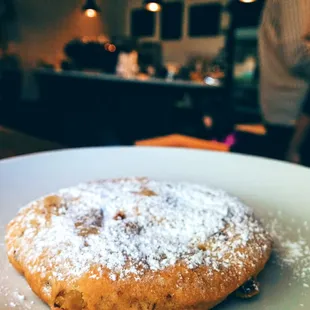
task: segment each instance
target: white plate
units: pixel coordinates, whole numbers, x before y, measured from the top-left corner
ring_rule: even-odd
[[[281,219],[284,225],[292,225],[300,228],[306,220],[310,223],[310,170],[293,165],[252,157],[212,152],[179,149],[149,148],[93,148],[53,152],[21,157],[0,161],[0,309],[48,309],[33,294],[22,277],[17,274],[7,262],[3,240],[5,226],[10,219],[14,217],[20,207],[38,197],[63,187],[69,186],[84,181],[101,178],[111,178],[129,176],[146,176],[158,179],[185,181],[208,184],[222,188],[240,197],[249,205],[253,207],[258,215],[264,217],[271,211],[275,214],[280,210],[282,214]],[[218,309],[295,309],[310,309],[310,290],[303,282],[292,278],[290,269],[282,270],[276,265],[270,263],[261,276],[262,292],[260,296],[250,301],[241,301],[232,299],[222,305]],[[310,245],[310,232],[306,236],[307,241]],[[293,228],[292,235],[297,232]]]

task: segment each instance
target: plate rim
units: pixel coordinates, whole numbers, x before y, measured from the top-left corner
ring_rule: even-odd
[[[168,147],[146,146],[95,146],[91,147],[67,148],[51,150],[42,151],[10,157],[8,158],[0,159],[0,169],[3,164],[12,163],[23,160],[36,157],[43,157],[51,155],[56,154],[93,151],[99,150],[102,151],[140,151],[138,150],[147,151],[153,150],[151,151],[176,152],[180,152],[213,154],[217,154],[218,156],[239,158],[243,158],[249,160],[261,161],[267,163],[271,163],[288,167],[300,169],[301,170],[310,172],[310,168],[300,165],[293,163],[288,162],[254,155],[238,153],[225,152],[209,150],[196,149],[181,147]]]

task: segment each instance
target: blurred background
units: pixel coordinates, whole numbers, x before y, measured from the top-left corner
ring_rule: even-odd
[[[257,34],[264,0],[174,0],[154,1],[132,0],[0,0],[0,158],[43,150],[70,147],[132,145],[178,146],[264,155],[263,144],[265,133],[258,101],[258,83],[259,77],[257,43]]]

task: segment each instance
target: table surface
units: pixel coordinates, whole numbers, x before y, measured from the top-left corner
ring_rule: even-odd
[[[14,130],[8,129],[10,128],[0,126],[0,160],[5,158],[39,152],[44,151],[57,150],[65,147],[60,144],[41,139],[36,138]],[[265,128],[260,124],[244,125],[240,124],[235,126],[235,130],[238,131],[250,133],[256,135],[265,135]],[[205,141],[205,143],[210,143],[210,141]]]
[[[155,78],[147,79],[130,78],[126,79],[121,77],[114,74],[109,74],[97,72],[75,71],[72,70],[68,71],[61,70],[43,69],[36,69],[35,73],[51,75],[50,74],[61,76],[77,78],[85,78],[106,81],[111,81],[125,83],[131,83],[142,84],[163,86],[172,87],[190,88],[193,89],[217,89],[222,87],[220,86],[212,86],[202,83],[190,81],[186,81],[178,80],[168,81],[164,79]]]
[[[38,139],[16,131],[0,126],[0,159],[21,155],[25,155],[26,154],[52,150],[61,149],[62,147],[61,145],[49,141]]]
[[[163,79],[157,78],[144,79],[136,78],[128,78],[126,79],[116,75],[117,74],[110,74],[92,71],[58,70],[48,69],[38,68],[40,69],[35,69],[35,73],[44,74],[51,74],[61,76],[80,78],[85,78],[106,81],[110,81],[128,83],[132,83],[163,86],[172,87],[176,87],[194,89],[223,89],[223,84],[217,85],[208,85],[201,82],[190,81],[182,80],[173,80],[171,81]],[[258,85],[255,83],[243,80],[238,80],[238,79],[234,81],[234,85],[238,88],[247,89],[257,89]]]

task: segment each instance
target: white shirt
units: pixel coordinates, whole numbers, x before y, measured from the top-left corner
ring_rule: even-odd
[[[301,108],[301,104],[305,96],[310,83],[310,45],[309,41],[310,31],[310,0],[267,0],[260,29],[259,40],[259,44],[261,69],[260,98],[263,115],[267,123],[281,125],[293,125],[298,117]]]

